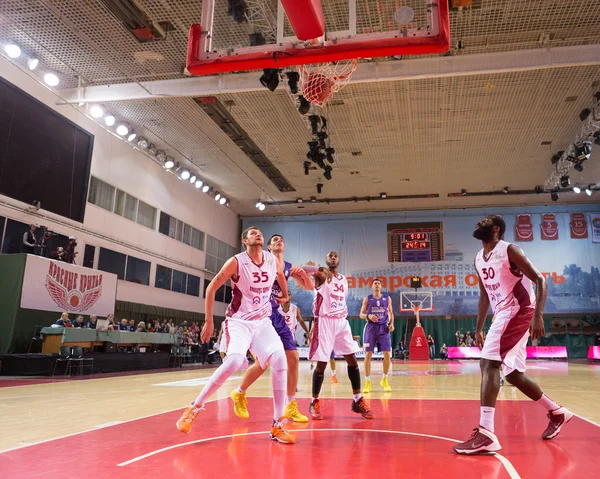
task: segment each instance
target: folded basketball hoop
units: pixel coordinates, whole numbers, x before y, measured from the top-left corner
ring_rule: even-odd
[[[298,66],[304,98],[314,105],[322,107],[326,104],[331,94],[339,91],[348,83],[352,74],[355,70],[357,66],[357,59],[330,63],[323,63]]]

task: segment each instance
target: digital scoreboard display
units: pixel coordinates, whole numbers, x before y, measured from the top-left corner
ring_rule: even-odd
[[[388,258],[389,262],[421,262],[440,261],[444,259],[443,246],[443,224],[440,222],[424,222],[420,223],[409,223],[387,224],[388,248]]]

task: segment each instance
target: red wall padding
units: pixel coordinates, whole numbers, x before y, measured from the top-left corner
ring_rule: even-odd
[[[296,35],[299,40],[309,40],[318,38],[324,35],[324,31],[325,21],[320,0],[281,0],[282,5],[286,13],[290,23]]]

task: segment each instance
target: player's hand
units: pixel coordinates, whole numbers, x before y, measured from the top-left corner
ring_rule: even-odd
[[[213,317],[209,318],[207,317],[203,326],[201,333],[201,338],[202,342],[208,342],[212,336],[214,331],[214,326]]]
[[[276,298],[275,299],[276,302],[281,305],[286,303],[289,301],[289,297],[290,296],[286,295],[284,297],[282,292],[281,295]]]
[[[394,331],[395,328],[393,323],[388,323],[388,329],[390,333]]]
[[[481,350],[482,350],[484,343],[483,332],[481,331],[475,331],[474,342],[477,347]]]
[[[367,319],[372,322],[377,323],[378,321],[378,319],[376,315],[370,314],[368,316],[367,314]]]
[[[290,275],[292,276],[301,274],[305,272],[303,268],[300,266],[292,266],[290,269]]]
[[[535,315],[530,325],[529,332],[530,332],[531,340],[534,341],[538,339],[543,336],[544,336],[545,332],[544,324],[543,319],[543,315]]]
[[[304,263],[305,265],[310,266],[316,266],[316,263],[313,261],[308,261]]]

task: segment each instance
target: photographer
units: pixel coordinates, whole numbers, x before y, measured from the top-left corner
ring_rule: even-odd
[[[45,226],[39,226],[42,230],[43,234],[39,245],[40,247],[40,255],[44,257],[51,257],[51,253],[52,249],[50,243],[51,239],[56,236],[59,236],[54,231],[50,230]]]
[[[23,253],[34,254],[35,250],[36,243],[36,239],[35,235],[36,225],[31,224],[28,231],[24,233],[23,238],[23,244],[22,249]]]
[[[71,236],[68,243],[64,253],[64,261],[71,264],[75,264],[75,257],[77,254],[77,252],[75,252],[75,247],[77,246],[77,242],[75,237]]]

